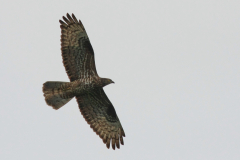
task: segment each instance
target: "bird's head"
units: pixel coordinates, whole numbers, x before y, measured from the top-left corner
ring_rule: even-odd
[[[105,78],[101,78],[101,82],[103,86],[103,87],[109,84],[114,83],[111,79]]]

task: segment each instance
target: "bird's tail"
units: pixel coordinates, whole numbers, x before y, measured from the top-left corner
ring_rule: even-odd
[[[63,86],[66,86],[69,82],[50,81],[48,81],[43,84],[43,91],[46,103],[50,106],[57,110],[58,109],[70,101],[74,96],[70,97],[63,96],[66,95],[63,90]],[[64,98],[65,97],[67,98]]]

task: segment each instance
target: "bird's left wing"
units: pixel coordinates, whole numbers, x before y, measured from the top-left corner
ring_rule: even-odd
[[[118,118],[115,110],[102,88],[97,88],[87,94],[79,96],[76,96],[77,101],[79,105],[80,110],[83,116],[87,122],[90,126],[96,133],[96,134],[100,136],[100,137],[109,149],[110,145],[110,141],[114,150],[116,148],[114,147],[120,148],[119,140],[122,145],[124,144],[123,139],[123,135],[125,138],[125,134],[120,122]]]

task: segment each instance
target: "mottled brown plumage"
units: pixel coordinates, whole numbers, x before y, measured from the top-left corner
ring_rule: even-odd
[[[64,21],[60,20],[61,36],[61,46],[63,61],[67,74],[70,80],[70,82],[49,81],[43,84],[43,90],[45,99],[47,104],[51,106],[55,109],[59,109],[68,102],[74,97],[76,97],[81,112],[83,116],[87,122],[90,126],[103,141],[109,149],[111,142],[113,150],[115,147],[120,148],[120,142],[123,146],[123,137],[125,137],[125,134],[112,103],[110,102],[103,89],[103,87],[111,83],[115,83],[111,79],[105,78],[100,78],[97,73],[95,65],[94,56],[94,52],[88,37],[85,29],[80,20],[78,21],[72,13],[72,17],[67,13],[67,18],[63,17]]]

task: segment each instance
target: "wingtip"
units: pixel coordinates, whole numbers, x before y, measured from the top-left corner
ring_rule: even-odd
[[[122,137],[120,137],[120,142],[123,146],[124,144],[124,142]]]
[[[109,149],[110,147],[110,139],[107,139],[106,147]]]

